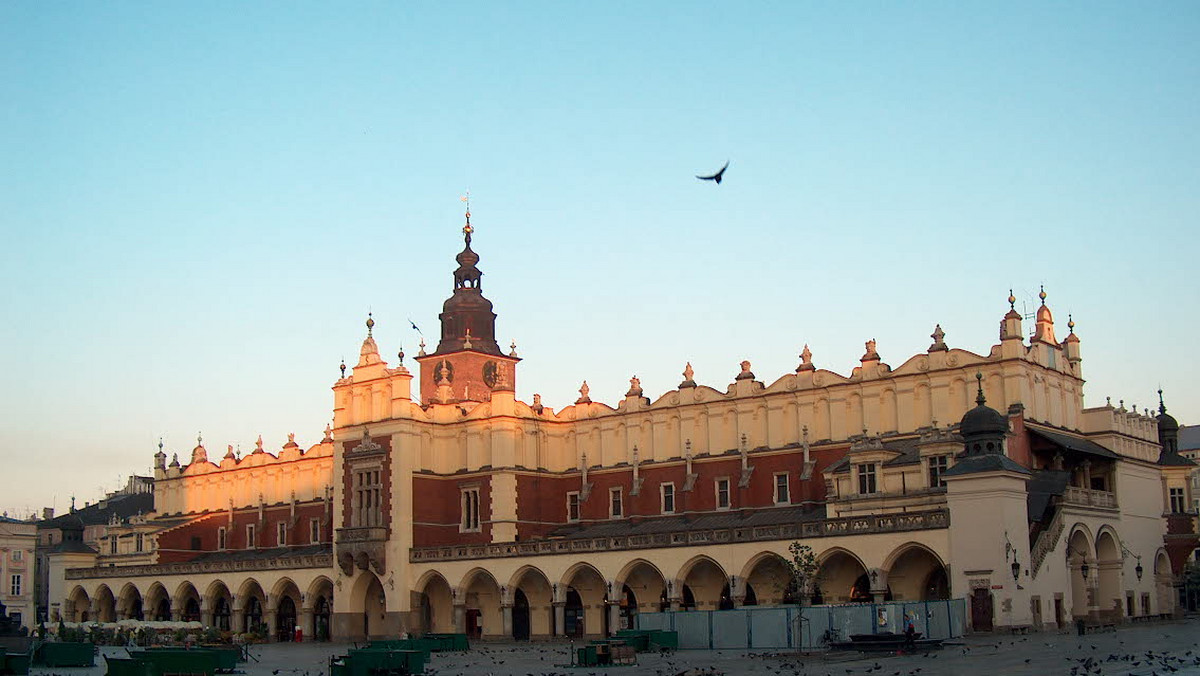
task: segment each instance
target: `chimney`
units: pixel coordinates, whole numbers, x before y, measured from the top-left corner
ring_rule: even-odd
[[[48,520],[53,519],[55,510],[54,507],[45,507],[42,511],[42,520]]]

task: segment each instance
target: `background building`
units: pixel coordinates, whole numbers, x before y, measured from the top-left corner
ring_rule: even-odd
[[[0,597],[6,607],[8,616],[15,622],[29,629],[36,625],[36,605],[34,597],[34,581],[38,572],[36,562],[37,524],[31,521],[21,521],[0,515]]]

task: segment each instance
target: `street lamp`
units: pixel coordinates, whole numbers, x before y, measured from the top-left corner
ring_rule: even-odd
[[[1085,579],[1088,577],[1089,570],[1089,566],[1086,561],[1081,564],[1080,569],[1082,577]]]
[[[1015,556],[1011,566],[1012,573],[1015,581],[1019,579],[1020,569],[1020,565]]]
[[[1144,570],[1140,560],[1139,560],[1135,569],[1136,576],[1139,582],[1141,581],[1143,576]]]

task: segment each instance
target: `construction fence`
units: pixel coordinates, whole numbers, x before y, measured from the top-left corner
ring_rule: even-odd
[[[636,628],[677,631],[680,649],[774,649],[789,648],[809,650],[825,650],[832,641],[847,641],[855,634],[904,633],[905,617],[911,617],[916,631],[922,633],[922,638],[945,639],[961,637],[965,631],[967,606],[965,598],[948,600],[803,606],[744,607],[730,610],[639,613],[636,617]]]

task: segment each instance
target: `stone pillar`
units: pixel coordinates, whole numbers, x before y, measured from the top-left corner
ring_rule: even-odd
[[[565,601],[553,601],[554,625],[554,635],[560,637],[565,635]]]
[[[234,633],[242,633],[246,631],[245,622],[245,614],[242,607],[234,606],[231,610],[230,622],[231,624],[231,631]]]
[[[465,614],[466,608],[465,603],[460,603],[456,602],[453,607],[453,615],[454,631],[457,633],[466,633]]]
[[[510,639],[513,637],[513,607],[511,603],[505,603],[502,607],[502,630],[505,638]]]
[[[745,586],[744,581],[739,580],[736,576],[730,576],[730,600],[735,608],[739,608],[743,606],[745,599]]]
[[[610,600],[608,603],[608,611],[609,619],[608,623],[609,629],[609,636],[615,636],[616,632],[620,629],[620,608],[619,601]]]
[[[1091,460],[1084,460],[1080,465],[1083,471],[1083,488],[1089,490],[1091,489]]]
[[[277,642],[277,609],[274,607],[269,607],[264,613],[263,621],[267,628],[267,642]]]
[[[171,604],[171,614],[172,620],[177,622],[182,621],[183,609],[183,603],[176,599],[172,599]]]
[[[303,637],[305,641],[312,641],[316,639],[315,632],[315,616],[313,607],[304,607],[300,610],[299,623],[303,633]]]
[[[202,624],[206,627],[212,627],[214,624],[214,615],[211,610],[206,608],[202,608],[201,613],[201,620]]]

